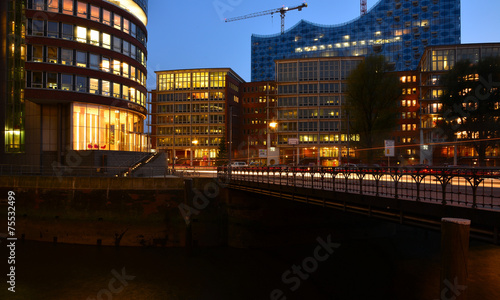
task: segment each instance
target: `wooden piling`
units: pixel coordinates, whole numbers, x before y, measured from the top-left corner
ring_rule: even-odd
[[[441,242],[441,273],[440,292],[439,299],[445,299],[466,300],[467,296],[468,258],[470,227],[471,221],[466,219],[444,218],[441,221],[441,231],[442,235]]]

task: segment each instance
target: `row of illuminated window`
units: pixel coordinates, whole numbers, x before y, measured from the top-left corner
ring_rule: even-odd
[[[399,119],[415,119],[419,116],[417,116],[417,112],[402,112],[399,117],[401,118]]]
[[[417,100],[401,100],[401,106],[404,107],[416,107],[417,105]]]
[[[299,134],[298,137],[301,144],[312,143],[334,143],[347,142],[348,138],[348,134]],[[279,134],[278,141],[280,145],[288,144],[288,140],[291,138],[297,138],[297,135],[283,135]],[[360,139],[359,135],[351,135],[351,141],[359,141]]]
[[[425,114],[435,114],[442,113],[443,108],[443,104],[441,103],[433,103],[422,107],[422,113]]]
[[[308,106],[337,106],[341,105],[345,103],[345,97],[342,95],[337,95],[333,96],[317,96],[295,97],[280,97],[278,100],[278,107],[285,107]]]
[[[294,109],[278,110],[278,119],[282,120],[283,119],[305,119],[328,118],[340,118],[341,114],[340,109],[336,108],[329,109],[326,108],[322,109]]]
[[[224,124],[225,120],[225,116],[221,114],[201,114],[197,115],[168,115],[161,119],[162,124]]]
[[[226,72],[189,72],[187,73],[164,73],[158,74],[158,90],[161,91],[195,89],[222,88],[226,87]]]
[[[414,124],[401,124],[401,131],[416,131],[417,129],[417,124],[413,123]]]
[[[187,104],[165,105],[157,105],[157,113],[187,113],[208,112],[217,112],[219,113],[224,112],[225,104],[224,102],[219,103],[213,102],[208,103],[198,104]]]
[[[341,131],[341,126],[340,122],[336,121],[323,121],[319,122],[315,121],[313,122],[280,122],[278,128],[279,132],[294,132],[301,131],[299,132],[316,131],[326,132],[333,131]]]
[[[356,69],[361,60],[326,60],[324,61],[297,62],[285,63],[277,63],[277,74],[278,82],[301,81],[332,80],[337,80],[346,79],[354,68]]]
[[[223,134],[224,130],[224,126],[186,126],[166,127],[162,127],[158,126],[157,129],[157,135],[188,135],[192,134],[199,135],[219,135]]]
[[[64,74],[52,72],[28,71],[27,78],[27,88],[42,88],[87,93],[117,98],[134,102],[144,106],[146,101],[146,95],[142,92],[132,87],[95,78],[90,78],[85,76],[81,76],[70,74]]]
[[[146,82],[146,75],[140,70],[135,67],[128,64],[128,63],[100,55],[72,49],[61,48],[39,45],[31,45],[28,49],[28,61],[37,62],[42,62],[89,68],[94,70],[98,70],[131,79],[145,86]]]
[[[160,147],[184,146],[189,147],[193,147],[192,140],[191,138],[175,138],[175,140],[172,138],[159,138],[157,144]],[[201,138],[197,139],[199,144],[195,147],[206,146],[219,146],[221,139],[220,137],[213,137],[209,138]],[[212,149],[210,152],[210,157],[214,159],[217,155],[218,150]],[[193,158],[200,157],[202,156],[194,154],[200,150],[198,149],[194,149],[193,154],[194,152]]]
[[[347,83],[316,83],[312,84],[302,84],[282,85],[278,86],[278,94],[282,95],[283,94],[303,94],[326,93],[343,93],[347,91]]]
[[[404,95],[417,94],[417,88],[406,88],[402,89],[402,94]]]
[[[255,97],[247,98],[243,98],[243,102],[244,104],[249,103],[267,103],[267,96],[262,96],[260,97]],[[269,102],[275,102],[276,100],[274,96],[270,96],[269,98]]]
[[[196,93],[177,93],[161,94],[157,94],[156,102],[180,102],[201,101],[225,101],[225,92],[198,92]]]
[[[140,41],[145,46],[147,42],[147,38],[145,33],[134,23],[118,14],[94,5],[81,1],[76,1],[76,3],[72,0],[62,0],[62,3],[59,3],[59,0],[29,0],[28,4],[28,8],[38,10],[45,10],[50,12],[68,14],[98,22],[111,26],[128,34]]]
[[[417,139],[413,137],[398,137],[398,142],[400,142],[404,144],[406,144],[417,143]]]
[[[107,33],[81,26],[63,23],[49,21],[30,19],[28,22],[28,35],[39,36],[43,36],[53,38],[58,38],[85,43],[111,50],[121,53],[137,61],[146,66],[146,57],[143,51],[133,44],[116,36],[113,36]]]
[[[273,85],[258,85],[260,86],[243,87],[243,92],[247,92],[251,93],[258,92],[264,92],[268,91],[272,92],[276,90],[276,87]]]
[[[400,78],[400,82],[403,83],[413,83],[411,82],[416,83],[417,81],[417,76],[415,75],[411,76],[401,76]]]

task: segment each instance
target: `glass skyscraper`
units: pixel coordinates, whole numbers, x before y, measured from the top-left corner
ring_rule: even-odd
[[[460,12],[460,0],[380,0],[364,15],[344,24],[327,26],[302,20],[283,34],[267,35],[252,35],[252,52],[251,67],[252,81],[275,80],[275,60],[280,59],[319,57],[365,56],[372,54],[384,55],[395,71],[402,71],[415,70],[426,46],[460,44],[461,31]]]

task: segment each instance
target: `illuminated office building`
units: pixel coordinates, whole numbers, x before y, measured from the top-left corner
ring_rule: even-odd
[[[468,44],[427,47],[419,65],[420,87],[421,122],[420,133],[422,147],[420,157],[421,163],[438,164],[444,164],[442,163],[454,164],[455,156],[457,157],[456,163],[461,164],[474,165],[478,157],[476,150],[469,144],[448,144],[447,142],[454,142],[454,137],[450,139],[445,140],[440,130],[437,129],[437,124],[443,117],[443,109],[440,99],[445,88],[441,81],[441,76],[453,68],[458,61],[464,60],[468,60],[472,63],[476,63],[485,58],[490,57],[500,57],[500,43],[486,43],[482,44]],[[486,161],[483,165],[496,166],[500,163],[499,157],[500,155],[500,146],[489,147],[486,152]],[[456,137],[460,142],[460,135]],[[483,79],[487,82],[489,79]]]
[[[237,154],[242,150],[241,137],[242,114],[240,102],[241,96],[241,85],[245,81],[230,68],[211,68],[203,69],[157,71],[157,89],[152,91],[151,113],[152,131],[152,147],[166,153],[171,165],[174,161],[178,165],[210,166],[214,164],[222,138],[229,142],[231,135],[233,143],[232,152]]]
[[[396,71],[415,71],[426,46],[457,44],[461,43],[460,0],[380,0],[365,14],[349,22],[338,25],[321,25],[302,20],[283,34],[267,35],[253,35],[251,41],[251,63],[252,81],[273,80],[275,76],[274,61],[278,59],[293,59],[313,57],[333,57],[364,56],[372,54],[384,55]]]
[[[15,62],[8,65],[8,69],[22,73],[24,84],[16,95],[9,109],[16,113],[14,123],[5,122],[6,126],[2,149],[4,161],[34,165],[51,166],[54,162],[65,164],[68,151],[118,151],[127,152],[146,151],[148,145],[144,130],[146,113],[147,0],[10,0],[8,4],[15,3],[23,19],[16,18],[15,29],[20,38],[21,47],[14,47],[18,53]],[[21,65],[24,60],[24,71],[16,66]]]
[[[323,166],[336,166],[347,161],[348,141],[347,115],[344,108],[346,103],[347,79],[350,73],[365,58],[361,57],[334,57],[330,58],[311,58],[276,60],[276,71],[278,95],[276,112],[277,116],[277,124],[278,146],[280,150],[280,163],[307,164],[313,164]],[[349,148],[350,157],[354,158],[354,148]],[[351,141],[356,141],[360,138],[351,134]],[[291,145],[291,139],[298,141],[298,145]]]

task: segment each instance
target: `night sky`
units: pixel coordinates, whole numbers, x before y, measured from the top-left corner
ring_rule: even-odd
[[[191,0],[181,1],[149,0],[148,47],[148,89],[154,89],[156,82],[154,71],[162,70],[200,68],[230,67],[244,79],[250,82],[250,61],[251,57],[250,40],[252,33],[261,34],[274,34],[280,31],[280,14],[269,15],[233,22],[225,23],[224,19],[286,6],[290,7],[301,5],[301,1],[251,0]],[[500,19],[498,15],[500,8],[500,1],[484,0],[462,0],[462,43],[500,42]],[[286,13],[285,26],[287,30],[302,19],[325,25],[335,25],[355,19],[360,13],[359,0],[314,0],[307,2],[309,6],[301,11],[294,10]],[[368,10],[379,1],[368,0]]]

